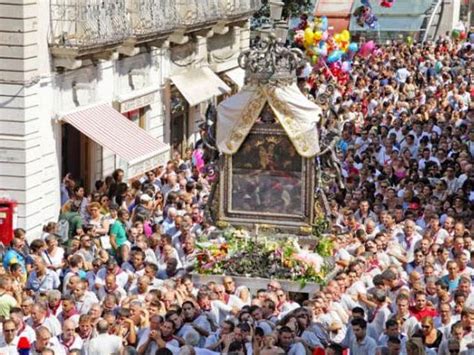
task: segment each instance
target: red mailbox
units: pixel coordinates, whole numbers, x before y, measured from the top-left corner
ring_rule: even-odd
[[[0,240],[5,246],[9,245],[13,238],[13,234],[15,226],[16,210],[17,203],[15,201],[4,199],[0,199]]]

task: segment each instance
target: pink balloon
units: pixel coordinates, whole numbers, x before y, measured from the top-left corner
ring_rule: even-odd
[[[370,41],[365,43],[361,46],[359,53],[362,57],[367,57],[373,52],[375,48],[375,44],[374,41]]]
[[[347,72],[346,73],[351,71],[351,63],[349,61],[345,61],[344,63],[343,61],[341,68],[343,72]]]

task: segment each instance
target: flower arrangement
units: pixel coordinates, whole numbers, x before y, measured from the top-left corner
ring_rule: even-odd
[[[236,229],[225,229],[221,239],[214,242],[208,241],[201,241],[198,245],[199,251],[196,261],[196,271],[201,274],[212,274],[280,279],[300,282],[301,287],[310,282],[324,284],[328,272],[328,268],[323,257],[316,252],[301,247],[295,237],[290,235],[277,239],[272,239],[262,235],[252,238],[246,230]]]

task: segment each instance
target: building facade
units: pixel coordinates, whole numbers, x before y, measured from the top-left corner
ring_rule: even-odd
[[[38,236],[44,222],[56,220],[60,209],[59,187],[63,176],[69,172],[91,192],[95,181],[109,175],[117,168],[125,169],[127,179],[133,179],[148,170],[164,164],[175,150],[182,152],[197,139],[196,133],[208,104],[238,89],[243,85],[243,72],[237,67],[237,56],[249,46],[249,17],[261,6],[258,0],[5,0],[0,3],[0,136],[0,196],[17,201],[17,225],[30,232],[30,237]]]

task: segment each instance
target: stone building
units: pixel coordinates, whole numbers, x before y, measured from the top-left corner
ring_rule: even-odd
[[[90,191],[95,181],[111,174],[115,168],[124,168],[127,178],[131,179],[166,162],[174,150],[183,152],[197,137],[198,126],[209,103],[238,90],[243,83],[243,71],[237,67],[237,57],[249,44],[248,19],[260,5],[260,0],[3,0],[0,5],[0,134],[0,195],[18,201],[17,225],[29,231],[30,238],[37,236],[45,222],[56,220],[60,207],[59,188],[62,176],[69,171]]]

